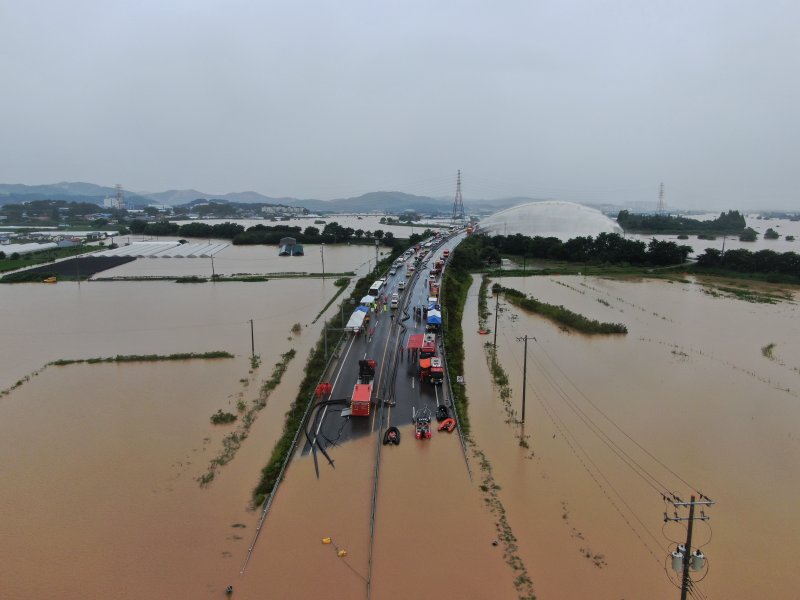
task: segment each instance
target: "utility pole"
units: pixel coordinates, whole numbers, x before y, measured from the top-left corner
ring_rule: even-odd
[[[665,211],[664,202],[664,183],[661,181],[659,189],[659,198],[657,210],[658,215],[662,215]]]
[[[689,507],[689,517],[680,517],[676,510],[671,518],[665,511],[664,522],[672,521],[676,522],[687,521],[687,538],[683,550],[682,567],[681,600],[686,600],[691,582],[690,575],[690,570],[700,570],[704,561],[704,555],[695,556],[691,555],[692,545],[693,524],[695,520],[706,521],[710,519],[701,507],[700,516],[695,516],[695,506],[711,506],[716,503],[700,493],[700,500],[696,500],[696,495],[692,494],[688,503],[675,496],[670,498],[665,497],[676,509]]]
[[[212,269],[212,282],[215,282],[216,280],[216,276],[215,272],[213,255],[212,253],[210,257]]]
[[[376,269],[378,265],[378,256],[379,240],[376,239],[375,242],[375,253]]]
[[[324,242],[320,244],[321,256],[322,268],[323,282],[325,278],[324,252]]]
[[[516,337],[517,341],[524,341],[524,351],[523,374],[522,403],[521,424],[525,423],[526,392],[527,366],[527,345],[528,339],[533,339],[535,342],[535,337],[526,335],[522,337]]]
[[[493,347],[496,357],[496,350],[497,328],[499,308],[499,298],[500,294],[499,289],[496,295],[495,323],[494,326],[494,336]]]
[[[250,319],[251,339],[251,358],[255,358],[254,343],[254,328],[253,319]]]

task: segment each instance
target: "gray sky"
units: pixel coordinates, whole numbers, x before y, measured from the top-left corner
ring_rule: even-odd
[[[213,193],[253,190],[273,196],[332,198],[391,188],[412,193],[452,196],[457,168],[463,170],[465,198],[522,195],[591,202],[656,201],[659,181],[665,181],[667,205],[689,208],[800,208],[796,177],[800,155],[800,1],[759,0],[616,1],[532,0],[504,1],[368,0],[279,2],[227,0],[0,0],[0,182],[32,184],[79,180],[146,191],[192,187]]]

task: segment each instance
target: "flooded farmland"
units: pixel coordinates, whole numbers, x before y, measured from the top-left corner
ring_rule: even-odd
[[[550,322],[502,304],[498,328],[498,358],[510,376],[511,406],[520,414],[523,346],[516,336],[530,335],[526,423],[530,451],[520,447],[501,400],[490,384],[482,343],[492,336],[477,336],[477,285],[473,285],[465,312],[466,371],[474,438],[492,462],[505,507],[539,597],[662,598],[676,592],[665,571],[667,553],[686,535],[683,526],[663,523],[665,504],[657,488],[661,483],[685,498],[697,489],[719,502],[706,512],[712,520],[695,525],[694,540],[709,557],[710,571],[700,587],[711,598],[794,598],[799,581],[789,563],[797,553],[800,528],[795,512],[800,482],[791,476],[800,458],[800,374],[797,306],[792,300],[772,304],[752,303],[701,282],[621,281],[576,277],[505,278],[501,283],[602,321],[623,322],[629,329],[627,336],[589,338],[564,332]],[[664,468],[621,433],[633,438],[675,473]],[[625,463],[640,465],[660,483],[655,483]],[[628,462],[611,450],[622,447]]]
[[[0,399],[0,454],[5,458],[0,477],[0,550],[4,558],[0,571],[6,594],[16,598],[130,598],[223,597],[225,584],[235,583],[257,520],[248,506],[260,472],[282,430],[284,414],[297,392],[308,353],[319,337],[322,320],[311,322],[338,289],[331,279],[291,279],[267,282],[184,285],[170,282],[60,283],[52,286],[25,284],[0,288],[0,334],[4,349],[0,389],[7,389],[48,362],[58,359],[226,350],[236,358],[169,362],[49,366]],[[281,354],[293,347],[297,352],[280,385],[269,398],[234,459],[220,469],[211,485],[202,489],[196,480],[221,449],[222,438],[237,426],[212,426],[208,418],[218,409],[237,413],[237,401],[253,402]],[[250,318],[254,324],[255,349],[263,363],[254,373],[250,370]],[[296,321],[304,327],[299,335],[289,332]]]
[[[0,400],[0,452],[7,460],[0,474],[0,508],[8,517],[0,525],[0,547],[5,558],[0,575],[15,598],[154,597],[224,597],[224,586],[233,583],[237,597],[363,597],[367,570],[374,437],[362,438],[334,449],[335,471],[322,462],[319,481],[308,456],[292,463],[244,577],[238,576],[258,519],[248,508],[251,491],[281,429],[283,414],[296,393],[310,347],[318,338],[321,322],[311,322],[337,290],[330,279],[290,279],[256,283],[98,282],[3,286],[0,307],[0,332],[5,348],[0,390],[49,362],[60,358],[228,350],[235,359],[142,364],[110,364],[49,367]],[[694,532],[712,567],[701,588],[710,597],[792,598],[798,582],[790,566],[800,528],[793,512],[800,483],[790,476],[800,457],[800,430],[796,430],[800,392],[800,334],[795,302],[748,303],[730,282],[718,287],[698,279],[670,282],[568,277],[505,278],[502,283],[600,320],[625,323],[628,336],[591,338],[564,332],[551,323],[505,305],[499,317],[498,355],[512,382],[511,406],[518,410],[521,399],[522,344],[515,337],[529,335],[526,448],[489,379],[477,322],[477,284],[472,287],[465,312],[466,378],[474,439],[491,463],[499,494],[538,598],[651,598],[677,593],[663,570],[667,553],[684,532],[680,526],[663,524],[664,503],[659,493],[592,432],[584,418],[598,425],[650,474],[680,495],[699,489],[719,502]],[[373,598],[407,597],[421,592],[441,597],[516,598],[512,573],[492,539],[497,536],[493,517],[483,504],[479,478],[468,479],[456,437],[441,434],[424,447],[405,445],[384,451],[373,552]],[[205,490],[196,483],[229,428],[211,426],[208,417],[218,409],[232,410],[240,399],[250,402],[282,353],[293,347],[298,353],[236,456]],[[362,254],[340,257],[344,269],[354,269],[370,258],[370,249],[352,247]],[[240,247],[230,272],[242,272],[257,247]],[[202,259],[138,259],[140,273],[170,260],[179,265]],[[250,374],[250,318],[262,367]],[[674,471],[669,472],[620,434],[621,429]],[[288,331],[298,320],[304,326],[300,336]],[[780,288],[764,287],[767,293],[780,297]]]

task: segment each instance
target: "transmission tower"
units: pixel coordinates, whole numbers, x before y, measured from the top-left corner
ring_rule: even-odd
[[[461,189],[461,177],[460,170],[458,170],[456,193],[455,195],[451,221],[451,225],[459,226],[463,224],[466,220],[464,211],[462,194]]]
[[[659,197],[657,211],[657,215],[661,215],[665,212],[664,199],[664,183],[661,181],[659,189]]]

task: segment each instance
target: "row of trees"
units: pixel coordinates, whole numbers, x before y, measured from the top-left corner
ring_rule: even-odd
[[[722,213],[717,219],[702,221],[682,216],[633,214],[626,210],[622,210],[618,213],[617,222],[626,231],[670,233],[699,233],[704,232],[737,233],[741,232],[746,228],[745,217],[735,210]]]
[[[697,257],[696,267],[700,269],[720,269],[752,274],[775,274],[800,278],[800,254],[793,252],[778,253],[771,250],[762,250],[754,252],[744,249],[727,250],[723,253],[717,249],[707,248],[705,252]]]
[[[595,237],[590,236],[573,238],[564,242],[555,237],[525,236],[518,234],[510,236],[492,236],[478,235],[471,238],[465,258],[477,264],[499,262],[501,253],[524,257],[601,264],[619,264],[661,266],[680,264],[687,260],[691,247],[668,241],[652,240],[648,245],[641,241],[624,239],[621,235],[612,233],[602,233]]]
[[[231,240],[235,245],[276,244],[284,237],[293,237],[300,243],[314,244],[323,243],[339,243],[357,241],[377,240],[388,246],[392,246],[396,243],[393,234],[379,229],[373,232],[341,226],[336,222],[327,223],[322,230],[313,226],[305,227],[282,225],[268,226],[260,224],[247,228],[241,225],[229,222],[213,224],[194,222],[183,225],[168,221],[149,223],[139,220],[134,220],[128,225],[132,233],[159,236],[177,236],[191,238],[210,238]]]

